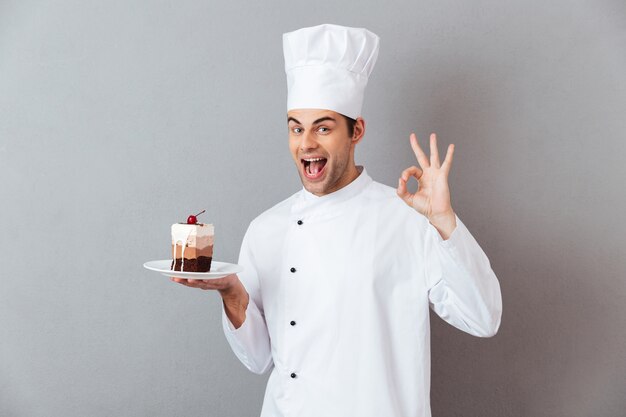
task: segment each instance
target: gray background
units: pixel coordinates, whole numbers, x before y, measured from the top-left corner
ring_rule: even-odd
[[[280,34],[324,22],[369,28],[382,37],[379,60],[370,81],[363,110],[368,130],[356,156],[376,180],[394,186],[402,169],[416,163],[407,139],[413,129],[423,141],[432,130],[439,134],[441,148],[452,142],[457,145],[451,180],[453,206],[487,253],[503,287],[504,313],[499,334],[490,340],[470,337],[433,317],[432,399],[434,416],[626,416],[626,330],[625,191],[620,183],[626,175],[626,3],[622,0],[492,1],[316,2],[271,1],[0,1],[0,417],[157,416],[254,416],[259,414],[266,378],[249,373],[235,358],[221,333],[218,295],[183,287],[141,267],[144,261],[169,257],[169,226],[206,207],[202,219],[217,224],[216,259],[234,262],[248,221],[301,187],[288,151],[285,117],[286,90]]]

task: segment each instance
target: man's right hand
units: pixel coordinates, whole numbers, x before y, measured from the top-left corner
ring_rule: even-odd
[[[187,279],[172,277],[171,280],[180,284],[190,287],[206,290],[215,290],[219,291],[223,301],[225,311],[228,317],[235,328],[239,328],[245,320],[246,314],[245,315],[249,300],[249,296],[243,285],[236,274],[232,274],[225,277],[216,279],[204,280]]]

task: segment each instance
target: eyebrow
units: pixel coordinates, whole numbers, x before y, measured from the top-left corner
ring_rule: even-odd
[[[323,117],[322,117],[316,120],[311,124],[315,125],[321,123],[321,122],[330,120],[331,121],[336,122],[336,121],[333,117],[327,116]],[[287,122],[292,121],[298,124],[303,124],[293,117],[288,117]]]

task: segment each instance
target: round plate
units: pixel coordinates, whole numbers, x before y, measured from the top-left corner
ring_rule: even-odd
[[[237,264],[214,261],[211,262],[211,272],[197,272],[177,271],[173,271],[170,269],[172,261],[170,258],[165,260],[157,260],[144,263],[143,266],[147,269],[158,272],[166,276],[187,279],[196,279],[201,280],[221,278],[225,276],[243,271],[243,267]]]

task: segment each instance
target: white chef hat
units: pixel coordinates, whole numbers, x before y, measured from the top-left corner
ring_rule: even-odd
[[[354,119],[361,115],[361,111],[365,88],[378,56],[379,46],[379,37],[366,29],[347,27],[331,24],[323,24],[317,26],[304,28],[283,34],[283,47],[288,88],[288,111],[292,109],[312,108],[332,110]]]

